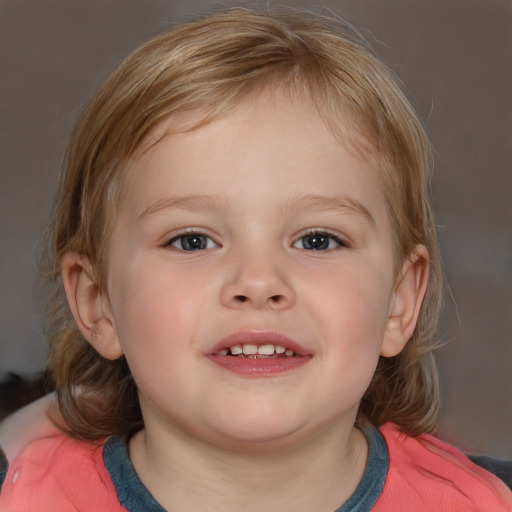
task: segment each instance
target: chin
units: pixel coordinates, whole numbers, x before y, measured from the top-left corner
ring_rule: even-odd
[[[282,412],[279,416],[267,417],[260,415],[255,418],[253,414],[250,418],[235,417],[231,416],[228,424],[224,423],[220,425],[212,426],[211,431],[216,432],[225,442],[221,442],[231,449],[250,450],[266,450],[290,447],[297,443],[301,442],[303,437],[307,435],[303,430],[303,423],[291,421]]]

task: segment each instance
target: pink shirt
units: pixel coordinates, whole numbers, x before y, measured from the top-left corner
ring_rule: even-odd
[[[429,435],[412,438],[399,433],[393,425],[387,424],[380,429],[388,448],[389,466],[382,492],[371,512],[512,512],[512,491],[497,478],[469,461],[461,452]],[[126,512],[117,499],[116,490],[103,461],[103,444],[95,445],[78,442],[62,435],[32,442],[11,465],[0,496],[0,512]]]
[[[391,424],[386,424],[380,429],[387,443],[389,458],[389,467],[383,491],[372,512],[472,512],[512,512],[512,491],[498,478],[471,462],[457,449],[429,435],[424,435],[414,438],[401,434]]]

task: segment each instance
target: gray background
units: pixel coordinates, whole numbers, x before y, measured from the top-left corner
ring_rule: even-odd
[[[331,10],[360,28],[370,40],[377,53],[401,76],[426,125],[437,152],[433,185],[441,245],[453,299],[448,302],[438,337],[445,343],[438,356],[444,390],[443,418],[439,426],[441,435],[468,450],[512,458],[512,216],[511,127],[512,3],[508,0],[340,0],[323,2],[324,11]],[[65,142],[79,110],[118,61],[148,37],[166,28],[170,22],[188,20],[192,15],[221,5],[208,1],[131,0],[0,0],[0,245],[0,377],[9,371],[29,375],[43,369],[46,351],[33,285],[35,252],[48,215]],[[284,2],[279,3],[321,10],[317,2]],[[254,1],[245,5],[264,7],[267,3]]]

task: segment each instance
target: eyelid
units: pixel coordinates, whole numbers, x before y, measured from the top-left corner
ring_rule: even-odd
[[[346,248],[351,247],[351,244],[347,237],[342,235],[339,233],[326,228],[308,228],[303,230],[296,235],[293,240],[292,245],[293,246],[304,237],[315,235],[325,235],[334,240],[338,243],[340,247]]]
[[[196,235],[200,235],[205,237],[211,240],[217,247],[221,247],[221,244],[217,240],[215,236],[210,233],[207,229],[203,228],[187,227],[188,228],[179,229],[167,235],[166,236],[162,244],[163,247],[174,247],[173,243],[183,237]],[[203,250],[211,249],[211,247]]]

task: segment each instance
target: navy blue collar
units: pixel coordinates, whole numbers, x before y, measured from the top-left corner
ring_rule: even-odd
[[[389,465],[389,461],[387,445],[380,431],[371,425],[367,425],[363,430],[368,442],[369,450],[367,464],[364,474],[357,488],[348,500],[334,512],[370,512],[383,491]]]
[[[120,504],[130,512],[165,512],[161,505],[156,501],[140,480],[129,458],[126,441],[115,436],[108,439],[103,450],[103,457],[105,465],[115,487]],[[370,512],[383,490],[389,464],[387,446],[380,432],[373,425],[362,429],[369,443],[369,451],[367,465],[362,480],[350,498],[334,512]]]

